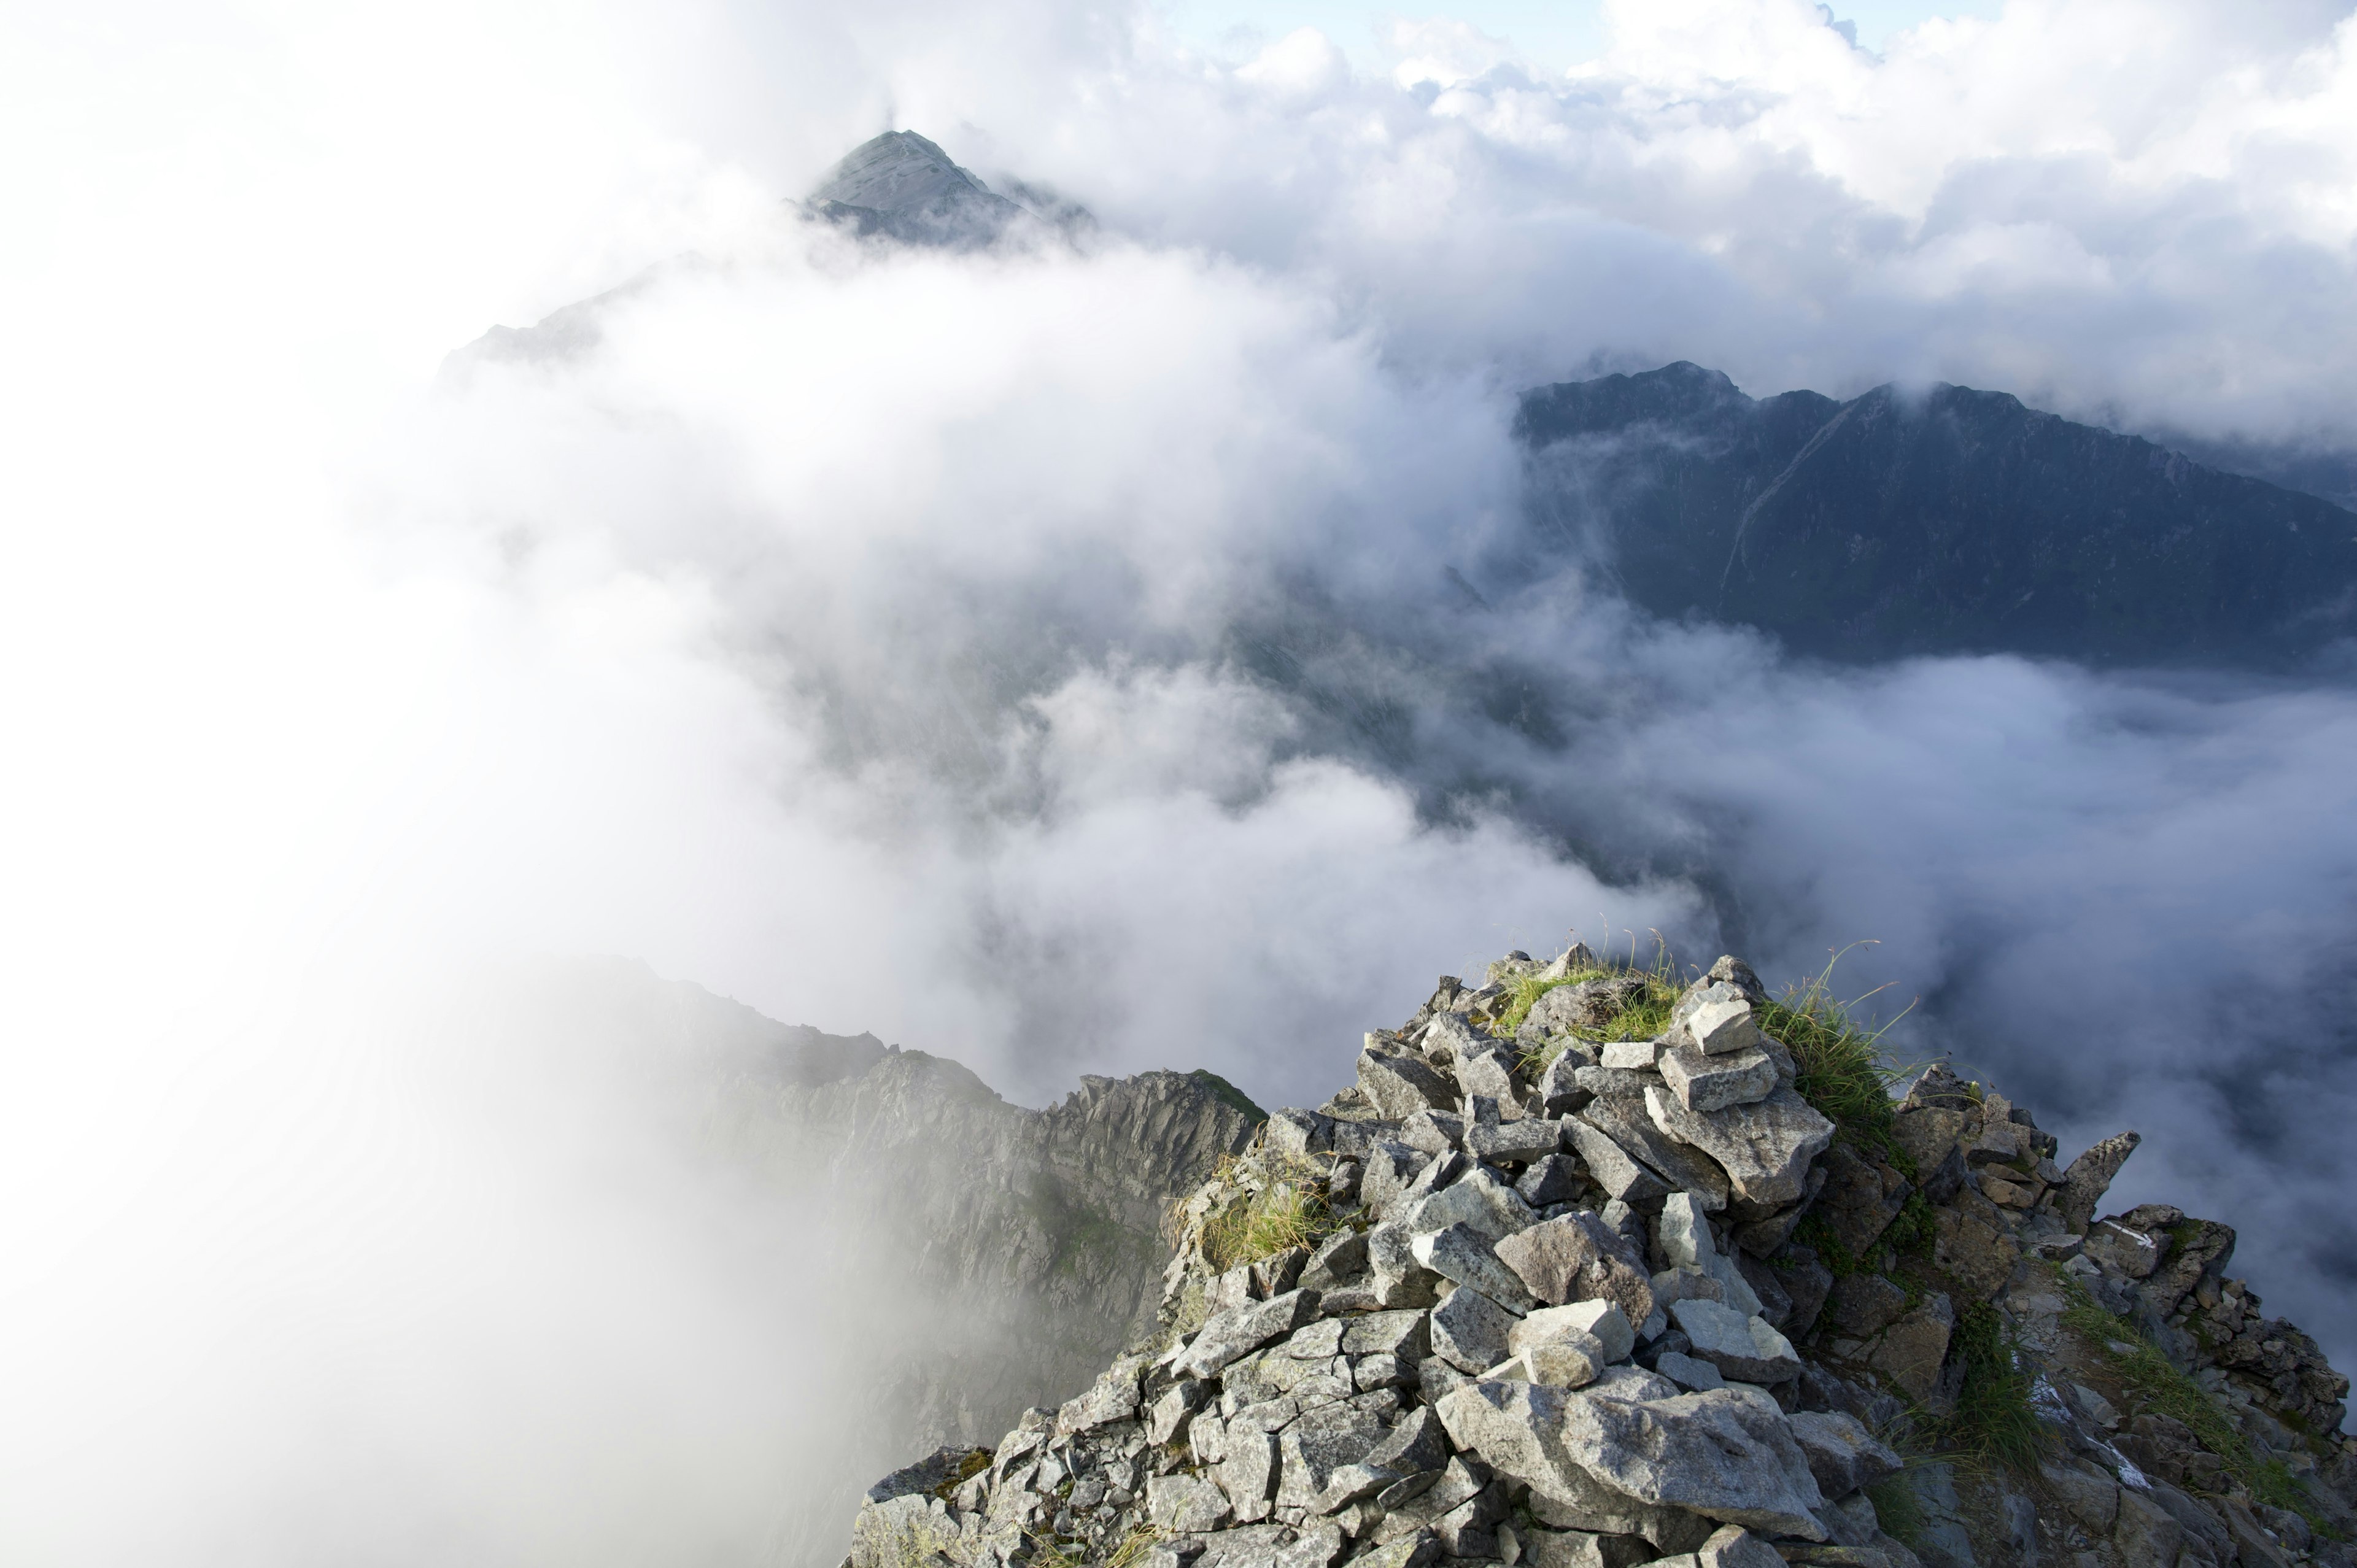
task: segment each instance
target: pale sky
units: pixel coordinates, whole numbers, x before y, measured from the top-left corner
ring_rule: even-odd
[[[1372,5],[1361,0],[1159,0],[1158,6],[1182,38],[1206,52],[1223,55],[1256,50],[1260,44],[1305,27],[1318,27],[1355,60],[1367,63],[1379,54],[1379,40],[1396,19],[1461,21],[1513,47],[1518,54],[1538,67],[1563,70],[1601,51],[1606,36],[1601,0],[1462,0],[1448,6]],[[1857,42],[1877,49],[1889,35],[1935,16],[1994,16],[1999,0],[1849,0],[1832,7],[1836,20],[1855,21]]]

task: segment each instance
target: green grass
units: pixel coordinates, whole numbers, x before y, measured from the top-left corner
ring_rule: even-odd
[[[1204,1254],[1220,1272],[1267,1258],[1297,1246],[1313,1248],[1337,1227],[1319,1187],[1317,1173],[1305,1162],[1286,1162],[1270,1172],[1271,1178],[1261,1192],[1243,1194],[1204,1218],[1201,1235]],[[1232,1163],[1219,1174],[1227,1176],[1236,1168]]]
[[[1257,1123],[1267,1121],[1267,1112],[1227,1079],[1204,1069],[1198,1069],[1186,1075],[1211,1090],[1216,1098],[1245,1115],[1251,1121]]]
[[[2215,1400],[2188,1375],[2179,1369],[2136,1323],[2112,1316],[2074,1279],[2058,1270],[2055,1276],[2066,1302],[2061,1323],[2083,1338],[2115,1377],[2150,1411],[2182,1423],[2259,1501],[2299,1512],[2321,1534],[2332,1528],[2315,1509],[2288,1468],[2280,1460],[2259,1458],[2244,1434]]]
[[[1920,1543],[1927,1519],[1911,1483],[1902,1472],[1865,1489],[1874,1508],[1879,1529],[1912,1550]]]
[[[1869,1030],[1861,1026],[1852,1013],[1863,998],[1846,1004],[1835,999],[1829,987],[1833,962],[1819,976],[1788,988],[1781,998],[1767,1001],[1759,1010],[1761,1028],[1789,1047],[1797,1069],[1796,1091],[1836,1126],[1839,1134],[1857,1152],[1879,1155],[1913,1180],[1918,1174],[1896,1138],[1896,1110],[1889,1090],[1904,1071],[1885,1058],[1880,1042],[1890,1025]]]
[[[1944,1441],[1970,1455],[2020,1473],[2034,1473],[2053,1436],[2030,1402],[2031,1379],[2020,1369],[2010,1336],[1996,1307],[1977,1301],[1962,1308],[1951,1348],[1964,1365],[1964,1379],[1953,1412],[1940,1426]]]
[[[1653,1038],[1668,1029],[1671,1013],[1683,987],[1663,946],[1650,967],[1603,961],[1574,971],[1563,977],[1545,981],[1527,974],[1511,983],[1505,1007],[1492,1018],[1491,1033],[1502,1036],[1513,1036],[1541,996],[1559,987],[1600,980],[1635,977],[1645,981],[1645,989],[1604,1027],[1570,1030],[1568,1036],[1596,1043]],[[1547,1065],[1563,1049],[1560,1037],[1524,1054],[1526,1069],[1535,1070]]]

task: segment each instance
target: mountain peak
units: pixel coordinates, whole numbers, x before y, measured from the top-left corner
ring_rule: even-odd
[[[805,205],[814,216],[851,226],[861,235],[880,234],[909,243],[963,250],[991,244],[1026,210],[995,191],[929,138],[911,131],[890,131],[875,137],[846,155],[813,192]]]

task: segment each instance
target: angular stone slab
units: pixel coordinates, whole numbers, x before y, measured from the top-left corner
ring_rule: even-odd
[[[1507,1335],[1518,1316],[1478,1291],[1461,1286],[1430,1314],[1430,1338],[1434,1355],[1468,1373],[1479,1373],[1508,1357]]]
[[[1487,1169],[1477,1168],[1448,1186],[1416,1199],[1401,1211],[1400,1221],[1415,1232],[1434,1232],[1457,1223],[1465,1224],[1493,1241],[1535,1224],[1537,1216],[1517,1192]]]
[[[1779,1076],[1774,1063],[1765,1050],[1758,1047],[1716,1056],[1682,1047],[1664,1050],[1658,1066],[1665,1085],[1690,1112],[1706,1112],[1762,1100],[1778,1086]]]
[[[1358,1083],[1361,1091],[1386,1119],[1405,1120],[1426,1109],[1452,1110],[1458,1096],[1453,1087],[1424,1059],[1402,1053],[1370,1050],[1363,1052],[1358,1062]]]
[[[1578,1116],[1666,1179],[1672,1189],[1692,1192],[1710,1213],[1724,1210],[1731,1192],[1727,1174],[1709,1157],[1667,1134],[1654,1122],[1643,1093],[1600,1096],[1580,1111]]]
[[[1316,1292],[1296,1290],[1267,1301],[1248,1303],[1216,1314],[1170,1364],[1181,1376],[1208,1378],[1270,1340],[1291,1333],[1317,1316],[1318,1299]]]
[[[1534,1225],[1498,1242],[1495,1252],[1538,1301],[1555,1305],[1600,1299],[1618,1306],[1632,1325],[1643,1323],[1655,1306],[1649,1277],[1624,1237],[1591,1211],[1581,1210]]]
[[[1691,1354],[1716,1366],[1727,1380],[1767,1385],[1799,1378],[1803,1365],[1789,1341],[1761,1317],[1742,1316],[1722,1304],[1700,1298],[1672,1303],[1668,1315],[1693,1343]]]
[[[1228,1519],[1232,1511],[1226,1494],[1213,1481],[1190,1474],[1149,1477],[1146,1490],[1147,1519],[1157,1528],[1174,1534],[1200,1535],[1214,1530]]]
[[[2141,1142],[2141,1134],[2131,1130],[2105,1138],[2081,1155],[2063,1173],[2061,1194],[2056,1201],[2056,1210],[2073,1231],[2084,1231],[2119,1170]]]
[[[1787,1418],[1794,1437],[1803,1451],[1823,1495],[1835,1500],[1880,1482],[1903,1468],[1903,1460],[1855,1417],[1843,1412],[1799,1412]]]
[[[1644,1102],[1653,1125],[1663,1134],[1699,1150],[1724,1172],[1734,1195],[1757,1205],[1778,1208],[1801,1197],[1811,1161],[1831,1144],[1834,1125],[1792,1089],[1781,1087],[1760,1101],[1704,1113],[1689,1111],[1664,1090],[1647,1090]]]
[[[1781,1414],[1726,1389],[1650,1402],[1624,1401],[1534,1384],[1475,1381],[1442,1396],[1437,1411],[1456,1446],[1475,1453],[1496,1472],[1553,1497],[1580,1497],[1590,1480],[1642,1503],[1681,1509],[1772,1534],[1822,1541],[1826,1534],[1813,1512],[1825,1501]]]
[[[1591,1176],[1611,1197],[1642,1210],[1659,1203],[1670,1191],[1669,1184],[1592,1123],[1576,1116],[1564,1122],[1564,1141],[1577,1152]]]
[[[1420,1265],[1463,1286],[1471,1288],[1518,1312],[1535,1305],[1517,1276],[1496,1256],[1487,1237],[1460,1221],[1440,1231],[1414,1235],[1410,1247]]]
[[[1528,1314],[1508,1331],[1508,1349],[1517,1353],[1556,1338],[1576,1335],[1593,1337],[1602,1354],[1597,1368],[1627,1359],[1635,1348],[1635,1328],[1619,1306],[1608,1301],[1587,1300],[1566,1305],[1546,1307]]]

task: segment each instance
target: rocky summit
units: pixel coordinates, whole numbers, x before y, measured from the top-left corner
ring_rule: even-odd
[[[2104,1214],[2104,1197],[2138,1139],[2125,1132],[2061,1162],[2056,1140],[1995,1089],[1934,1066],[1896,1098],[1867,1040],[1813,991],[1770,999],[1748,965],[1726,957],[1687,983],[1600,963],[1577,946],[1548,963],[1510,953],[1476,986],[1448,977],[1411,1020],[1366,1036],[1355,1081],[1317,1110],[1280,1110],[1168,1213],[1169,1256],[1153,1320],[1089,1383],[1049,1390],[994,1447],[943,1447],[877,1482],[856,1515],[846,1568],[1431,1568],[1448,1560],[1541,1568],[1774,1568],[1780,1564],[2246,1568],[2357,1564],[2357,1442],[2339,1435],[2349,1381],[2230,1270],[2233,1230],[2161,1205]]]

